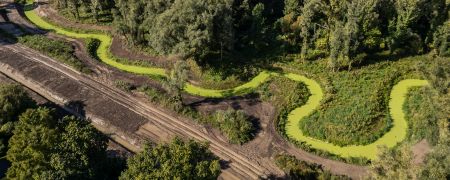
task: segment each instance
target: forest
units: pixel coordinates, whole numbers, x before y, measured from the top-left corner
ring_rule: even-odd
[[[319,0],[288,0],[284,1],[272,0],[210,0],[206,1],[186,0],[131,0],[104,1],[94,0],[55,0],[55,6],[60,9],[68,9],[74,13],[73,17],[78,17],[82,10],[94,14],[96,18],[99,11],[107,11],[113,15],[115,32],[126,36],[129,44],[149,46],[158,54],[167,55],[177,55],[187,58],[193,58],[199,61],[237,61],[237,63],[245,63],[251,59],[263,56],[267,50],[277,47],[277,53],[299,53],[300,59],[305,60],[313,60],[318,58],[329,57],[328,68],[335,70],[345,68],[349,69],[364,62],[368,55],[386,50],[393,54],[403,55],[423,54],[433,50],[442,56],[448,55],[448,4],[443,0]]]

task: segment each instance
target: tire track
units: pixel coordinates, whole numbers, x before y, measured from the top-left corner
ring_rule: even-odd
[[[30,49],[17,45],[5,45],[3,47],[34,61],[41,63],[69,77],[94,90],[103,94],[109,98],[122,105],[129,108],[135,112],[148,118],[154,120],[167,128],[175,131],[176,132],[180,132],[199,141],[206,141],[210,142],[210,147],[211,151],[223,159],[230,159],[231,161],[230,167],[250,178],[255,179],[259,178],[260,176],[264,177],[269,174],[268,170],[255,163],[250,161],[249,159],[235,151],[206,134],[202,133],[197,128],[193,127],[184,121],[181,121],[174,117],[165,113],[160,110],[146,104],[145,104],[131,96],[103,84],[95,80],[85,77],[80,73],[63,64],[59,64],[59,62],[34,52]]]

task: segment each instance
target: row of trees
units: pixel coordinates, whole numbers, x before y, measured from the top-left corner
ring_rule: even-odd
[[[143,152],[139,153],[128,160],[126,169],[122,158],[107,156],[107,137],[95,129],[88,121],[70,116],[59,118],[55,116],[54,110],[44,107],[38,107],[35,103],[19,85],[0,85],[0,152],[1,157],[5,156],[11,165],[8,169],[6,174],[8,179],[125,179],[210,179],[216,179],[221,171],[218,159],[208,149],[208,144],[176,139],[169,144],[154,146],[147,144]]]
[[[352,64],[362,61],[366,54],[388,49],[392,52],[414,54],[428,52],[432,47],[441,51],[448,51],[448,25],[443,24],[448,20],[448,4],[443,0],[344,0],[289,0],[279,1],[243,0],[210,0],[206,1],[184,0],[174,0],[170,1],[158,0],[145,1],[141,0],[128,1],[118,0],[116,4],[118,11],[115,17],[117,31],[126,36],[131,43],[149,45],[161,54],[179,54],[184,56],[205,57],[215,53],[221,59],[232,54],[254,54],[263,52],[270,44],[276,45],[276,40],[280,40],[289,46],[291,51],[300,52],[301,59],[313,59],[319,57],[329,57],[331,69],[337,69],[343,67],[351,68]]]
[[[283,1],[275,0],[208,0],[204,1],[188,0],[54,0],[55,6],[60,9],[69,9],[75,17],[79,17],[80,7],[93,13],[97,20],[99,10],[112,10],[116,32],[125,36],[130,44],[149,46],[158,53],[165,55],[174,54],[186,57],[194,57],[198,60],[207,59],[239,59],[238,57],[253,57],[265,52],[270,46],[278,46],[283,43],[288,51],[300,54],[301,59],[315,59],[321,57],[330,57],[329,66],[334,70],[344,67],[350,68],[354,64],[361,62],[367,54],[387,50],[398,53],[414,54],[427,52],[433,49],[438,50],[438,54],[448,54],[449,25],[448,20],[448,3],[444,0],[287,0]]]
[[[281,20],[281,29],[283,33],[283,39],[291,45],[300,48],[301,59],[314,58],[318,56],[328,56],[330,60],[329,64],[331,68],[336,69],[343,66],[351,67],[355,63],[364,59],[362,54],[388,49],[392,52],[410,53],[414,54],[428,52],[434,41],[448,40],[449,34],[445,33],[437,34],[448,26],[443,25],[448,18],[448,4],[443,0],[344,0],[286,0],[284,16]]]
[[[118,11],[114,16],[116,31],[128,38],[128,42],[135,44],[148,45],[161,54],[175,54],[187,57],[192,57],[202,58],[212,55],[221,59],[229,56],[233,53],[245,50],[247,52],[256,49],[260,49],[268,45],[267,39],[271,23],[276,20],[273,15],[278,13],[279,17],[281,14],[282,1],[271,0],[269,1],[245,0],[208,0],[204,1],[190,0],[135,0],[131,1],[117,0],[116,5]]]
[[[51,4],[53,4],[53,6],[59,10],[66,10],[71,13],[71,14],[76,20],[80,19],[80,14],[92,14],[94,19],[95,19],[98,23],[100,18],[102,10],[110,13],[111,10],[114,6],[114,0],[51,0]]]

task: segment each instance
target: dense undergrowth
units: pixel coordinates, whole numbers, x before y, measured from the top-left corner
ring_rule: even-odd
[[[320,61],[308,63],[295,63],[290,67],[294,66],[296,70],[300,71],[304,70],[329,79],[333,88],[326,92],[330,98],[323,102],[318,111],[316,111],[302,122],[300,126],[305,134],[320,139],[331,142],[338,145],[368,144],[376,140],[389,130],[391,122],[387,105],[390,89],[400,80],[410,78],[420,78],[415,68],[416,64],[421,61],[433,61],[426,56],[419,56],[417,57],[401,59],[397,61],[383,61],[355,69],[351,71],[327,72],[323,72],[319,66],[326,64]]]
[[[83,6],[77,5],[81,7],[79,7],[78,13],[77,13],[70,9],[62,8],[60,8],[56,7],[59,9],[58,13],[68,19],[72,21],[73,21],[90,24],[94,24],[111,25],[111,24],[113,20],[113,16],[110,9],[106,9],[102,10],[102,8],[97,8],[97,15],[95,15],[95,12],[91,9],[92,5],[90,6]]]
[[[309,164],[303,161],[296,159],[296,157],[283,154],[282,154],[275,156],[275,162],[279,168],[280,167],[286,174],[286,178],[289,179],[322,179],[345,180],[349,180],[350,178],[346,176],[333,175],[330,171],[325,170],[319,165],[313,164]]]
[[[135,89],[139,92],[143,93],[151,102],[163,107],[170,109],[180,114],[191,118],[202,124],[209,125],[216,128],[220,129],[222,133],[226,136],[230,143],[239,144],[243,144],[253,139],[256,133],[256,128],[247,115],[241,110],[236,110],[230,109],[223,111],[224,110],[219,110],[213,113],[208,113],[200,112],[188,105],[183,105],[181,101],[176,100],[176,98],[172,97],[164,90],[151,87],[147,86],[142,86]],[[126,91],[130,91],[134,88],[122,82],[117,84]]]
[[[69,65],[79,71],[85,73],[91,73],[91,70],[82,63],[74,54],[74,48],[68,43],[64,41],[51,39],[41,35],[29,35],[27,36],[19,37],[17,41],[31,48],[35,49],[52,57],[64,63]]]
[[[410,141],[419,141],[425,138],[430,144],[434,145],[437,143],[439,136],[439,132],[438,119],[437,115],[439,110],[436,103],[432,97],[432,93],[433,93],[429,87],[425,88],[416,88],[410,91],[407,97],[407,102],[404,107],[405,113],[408,120],[408,136]]]

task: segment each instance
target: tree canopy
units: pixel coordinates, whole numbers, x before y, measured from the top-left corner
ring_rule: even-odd
[[[217,179],[220,172],[220,167],[218,159],[208,150],[208,145],[204,143],[198,143],[192,140],[185,142],[177,138],[168,144],[161,144],[154,147],[148,144],[145,146],[143,151],[128,159],[127,164],[128,168],[123,172],[119,179],[125,180],[132,179],[142,180],[147,179]]]
[[[109,177],[107,173],[113,171],[107,168],[106,145],[107,141],[106,137],[89,124],[87,121],[73,117],[65,117],[61,119],[55,118],[53,111],[47,108],[40,108],[34,109],[30,109],[21,115],[9,143],[9,148],[7,152],[7,160],[11,162],[11,166],[7,172],[7,178],[27,179],[31,178],[36,179],[101,179]]]
[[[9,137],[12,135],[12,130],[14,129],[14,125],[18,119],[17,117],[23,112],[29,108],[35,108],[36,104],[28,95],[24,89],[17,85],[9,84],[1,84],[0,87],[0,158],[6,153],[6,148]]]
[[[15,120],[18,116],[19,115],[27,109],[32,108],[36,106],[36,103],[29,97],[27,93],[24,89],[17,85],[9,84],[4,84],[0,85],[0,124],[4,124],[10,121],[11,121]]]

